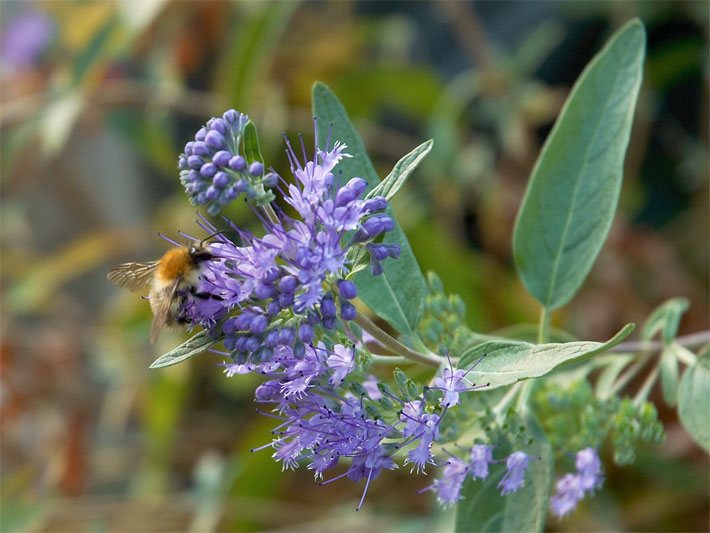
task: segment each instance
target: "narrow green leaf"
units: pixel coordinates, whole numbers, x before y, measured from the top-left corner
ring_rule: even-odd
[[[607,236],[617,204],[623,173],[623,162],[629,139],[635,105],[642,77],[642,69],[645,52],[645,32],[641,21],[634,19],[618,31],[587,67],[576,83],[552,131],[548,137],[533,171],[516,223],[513,244],[515,261],[522,280],[529,292],[548,309],[555,309],[567,303],[579,288],[592,266]]]
[[[250,119],[244,127],[243,138],[243,146],[246,160],[250,163],[257,161],[263,163],[264,161],[260,148],[257,129],[254,123]]]
[[[634,356],[630,354],[613,354],[613,357],[608,364],[605,365],[598,378],[595,385],[595,391],[597,396],[601,399],[607,399],[611,397],[612,388],[618,377],[625,368],[634,360]]]
[[[697,364],[687,368],[680,382],[678,393],[678,409],[680,419],[683,425],[694,440],[710,454],[710,425],[707,414],[710,409],[710,369],[700,358]]]
[[[379,276],[372,276],[368,269],[361,270],[354,278],[360,299],[376,314],[387,321],[401,333],[413,339],[417,336],[415,331],[421,317],[424,299],[427,293],[426,282],[404,232],[398,225],[384,237],[384,243],[398,243],[401,247],[401,254],[396,260],[388,259],[383,262],[383,273]],[[318,145],[323,147],[329,134],[333,141],[340,141],[348,146],[348,151],[353,157],[345,159],[338,164],[338,170],[342,170],[345,180],[356,176],[367,180],[369,191],[379,183],[379,178],[368,156],[361,138],[351,122],[341,102],[325,84],[318,82],[313,86],[313,112],[318,122]],[[390,208],[387,213],[394,218],[394,214]]]
[[[678,360],[673,349],[666,347],[661,354],[660,365],[660,372],[661,388],[665,402],[670,406],[675,406],[677,402],[677,395],[679,380],[679,365]]]
[[[537,459],[532,460],[526,473],[525,485],[512,494],[501,496],[498,484],[506,471],[503,465],[492,466],[490,476],[484,481],[467,478],[461,491],[463,498],[457,506],[455,531],[460,532],[524,532],[541,531],[544,526],[548,505],[554,467],[551,447],[542,429],[536,419],[530,413],[524,420],[528,432],[533,440],[530,453],[536,455]],[[509,441],[496,446],[496,457],[514,451]]]
[[[273,63],[273,57],[278,49],[277,45],[287,27],[293,12],[300,6],[298,1],[292,2],[253,2],[248,6],[243,6],[233,10],[234,17],[226,23],[230,24],[227,41],[219,48],[222,52],[214,71],[216,77],[213,88],[215,94],[223,95],[239,109],[248,109],[252,107],[254,92],[263,89],[263,77]]]
[[[611,339],[605,343],[586,341],[563,343],[537,344],[511,341],[489,341],[474,347],[463,354],[458,364],[458,368],[466,369],[475,364],[475,368],[468,373],[468,379],[479,385],[487,384],[486,390],[508,385],[522,380],[542,376],[562,365],[579,362],[606,351],[623,341],[634,329],[634,324],[628,324]]]
[[[640,333],[641,338],[645,340],[650,340],[660,331],[662,339],[665,344],[670,344],[676,336],[678,328],[682,315],[689,306],[689,302],[687,298],[678,297],[668,300],[662,304],[653,311],[646,321]]]
[[[86,45],[72,62],[71,85],[75,86],[79,85],[85,80],[91,69],[98,66],[102,66],[102,62],[106,57],[109,51],[108,46],[112,37],[119,27],[119,18],[116,16],[112,16],[97,30]]]
[[[203,330],[198,333],[177,347],[165,354],[161,356],[152,363],[149,368],[153,369],[157,368],[161,368],[174,365],[201,354],[218,342],[212,339],[207,335],[207,331]]]
[[[433,144],[433,140],[429,140],[414,149],[397,162],[388,176],[366,194],[368,199],[376,196],[383,196],[388,200],[392,198],[405,183],[410,176],[432,149]]]

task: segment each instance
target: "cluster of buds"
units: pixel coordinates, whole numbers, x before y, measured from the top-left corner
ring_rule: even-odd
[[[223,116],[210,119],[195,135],[194,140],[186,143],[184,153],[178,157],[178,167],[180,171],[180,179],[191,202],[196,205],[204,206],[211,215],[217,214],[223,206],[228,204],[242,194],[258,203],[265,203],[273,200],[274,196],[268,189],[277,184],[278,176],[272,172],[266,173],[263,163],[259,161],[248,162],[243,153],[242,147],[244,130],[249,121],[249,117],[232,109],[225,112]]]

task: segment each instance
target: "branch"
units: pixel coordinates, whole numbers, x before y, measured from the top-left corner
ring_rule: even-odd
[[[363,330],[367,332],[384,346],[395,352],[396,354],[431,366],[438,367],[442,361],[442,359],[434,355],[418,352],[406,346],[383,330],[365,316],[358,311],[355,321]]]

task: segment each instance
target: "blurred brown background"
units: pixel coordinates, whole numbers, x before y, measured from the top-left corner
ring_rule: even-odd
[[[581,338],[604,339],[628,321],[641,322],[654,307],[670,296],[687,296],[692,304],[681,325],[681,334],[708,329],[708,153],[707,2],[638,2],[196,2],[119,0],[115,1],[2,2],[0,6],[1,344],[0,409],[2,428],[1,531],[351,530],[424,531],[448,529],[452,516],[415,491],[431,481],[399,472],[383,474],[372,486],[364,510],[353,512],[362,488],[345,481],[319,488],[308,471],[282,473],[267,451],[251,454],[249,448],[268,442],[271,421],[255,413],[251,397],[256,381],[246,377],[226,378],[209,356],[163,371],[147,371],[150,360],[183,340],[180,332],[165,333],[155,347],[148,344],[149,310],[146,301],[108,285],[105,272],[118,261],[155,259],[167,246],[155,232],[194,231],[194,211],[181,192],[176,169],[177,155],[202,122],[232,106],[251,115],[259,128],[265,157],[276,169],[286,170],[280,134],[302,132],[311,141],[310,87],[316,79],[328,83],[349,110],[382,176],[407,151],[432,136],[436,149],[394,202],[423,270],[438,270],[448,291],[461,294],[467,305],[469,326],[483,332],[537,319],[537,306],[516,278],[511,259],[511,229],[533,162],[574,80],[611,32],[633,15],[643,18],[649,38],[645,78],[628,155],[621,204],[611,236],[582,291],[553,321]],[[605,487],[570,518],[548,525],[553,530],[708,530],[708,460],[678,424],[674,411],[661,410],[669,438],[663,447],[644,450],[634,466],[608,470]],[[239,205],[227,213],[241,224],[251,224],[249,214]]]

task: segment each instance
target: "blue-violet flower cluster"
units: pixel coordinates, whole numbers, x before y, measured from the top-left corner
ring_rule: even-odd
[[[213,336],[221,338],[236,364],[267,362],[288,347],[296,357],[303,360],[307,347],[312,347],[318,330],[335,330],[339,318],[345,322],[355,319],[357,311],[351,301],[358,294],[355,284],[346,278],[351,270],[351,251],[358,246],[369,253],[371,269],[375,276],[382,272],[381,261],[399,256],[399,245],[379,243],[380,237],[394,228],[394,221],[384,212],[388,204],[384,197],[362,199],[367,185],[363,179],[355,176],[340,186],[332,170],[347,154],[345,145],[336,142],[322,150],[317,147],[312,160],[301,162],[288,142],[288,153],[296,183],[286,185],[282,180],[275,187],[298,215],[293,218],[277,207],[272,209],[272,216],[261,216],[265,234],[259,237],[230,223],[231,227],[240,237],[239,245],[220,234],[210,248],[216,257],[205,265],[197,297],[189,298],[184,308],[184,321],[209,328]],[[200,223],[207,232],[214,233],[217,229],[204,220]]]
[[[185,296],[180,322],[204,327],[214,341],[222,341],[227,351],[226,375],[260,373],[265,380],[254,393],[265,414],[279,420],[272,441],[261,448],[273,448],[273,457],[288,469],[304,462],[322,484],[346,477],[354,481],[365,480],[364,498],[371,481],[383,470],[397,469],[396,453],[413,472],[424,473],[428,466],[441,468],[444,475],[424,490],[433,490],[442,504],[452,504],[459,500],[465,477],[483,480],[489,476],[489,464],[505,463],[506,472],[499,485],[502,495],[522,487],[530,456],[518,450],[503,460],[493,460],[493,447],[484,443],[473,446],[465,460],[452,455],[444,462],[434,454],[442,418],[460,402],[460,394],[478,388],[466,378],[468,371],[444,367],[430,387],[400,395],[372,376],[364,375],[365,360],[359,360],[355,350],[363,347],[363,339],[347,324],[358,317],[352,302],[358,291],[350,276],[358,260],[369,260],[372,275],[381,275],[384,261],[398,259],[400,245],[382,242],[382,237],[394,228],[394,221],[385,213],[389,202],[383,197],[365,198],[367,183],[359,177],[337,178],[333,170],[348,155],[345,144],[327,142],[323,148],[316,146],[312,157],[300,159],[287,140],[287,152],[294,181],[289,184],[273,171],[265,175],[262,163],[248,164],[238,150],[249,118],[231,109],[220,118],[211,119],[180,156],[181,179],[191,200],[214,214],[242,193],[257,201],[255,212],[264,226],[260,237],[225,220],[238,239],[233,241],[204,218],[198,224],[215,239],[209,246],[213,257],[204,263],[198,288]],[[274,205],[263,205],[269,199],[265,187],[279,193],[294,215]],[[339,465],[342,459],[347,459],[346,471],[325,480],[325,472]]]

